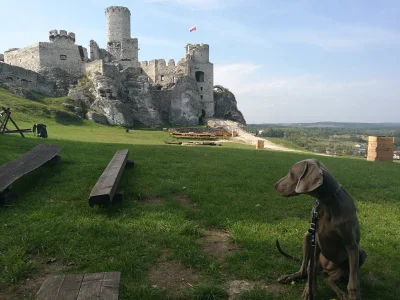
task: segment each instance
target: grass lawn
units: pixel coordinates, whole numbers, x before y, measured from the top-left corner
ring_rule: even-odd
[[[0,99],[0,104],[11,106],[18,123],[46,122],[50,139],[22,138],[18,135],[8,136],[0,135],[0,165],[18,157],[39,143],[58,143],[61,147],[62,164],[54,166],[44,166],[18,180],[12,187],[19,195],[12,207],[0,207],[0,299],[33,299],[33,292],[49,274],[79,274],[92,272],[121,271],[121,299],[181,299],[228,299],[229,289],[241,279],[255,286],[254,290],[242,293],[238,299],[299,299],[304,285],[300,283],[288,286],[277,284],[276,280],[280,275],[297,271],[299,266],[281,256],[276,250],[275,241],[278,237],[286,251],[300,257],[302,237],[308,226],[313,199],[305,196],[289,199],[280,197],[273,189],[273,184],[286,173],[292,164],[313,155],[267,151],[258,151],[243,145],[225,144],[221,147],[189,147],[163,144],[169,134],[161,131],[139,130],[126,134],[122,128],[97,125],[86,121],[67,126],[56,120],[53,114],[28,117],[32,110],[28,106],[39,107],[39,112],[47,109],[44,104],[32,102],[15,97],[14,101]],[[400,234],[399,223],[400,165],[389,163],[375,163],[354,159],[315,156],[329,168],[356,201],[361,229],[361,245],[367,252],[368,258],[361,270],[361,286],[363,299],[398,299],[400,271]],[[130,149],[130,158],[135,161],[135,167],[124,171],[119,187],[124,190],[125,199],[122,203],[109,209],[89,208],[87,200],[91,189],[117,149]],[[319,299],[331,299],[336,296],[320,279],[319,286]],[[55,100],[55,110],[61,109],[59,101]]]

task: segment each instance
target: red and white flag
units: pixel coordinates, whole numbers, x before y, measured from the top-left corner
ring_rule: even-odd
[[[192,27],[188,30],[191,32],[196,31],[197,30],[196,25]]]

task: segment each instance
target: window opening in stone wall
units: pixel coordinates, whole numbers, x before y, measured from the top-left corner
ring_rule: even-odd
[[[201,99],[203,99],[203,95],[201,95]]]
[[[161,75],[161,81],[164,81],[164,75]]]
[[[200,90],[203,91],[203,87],[200,87]]]
[[[67,56],[65,55],[60,55],[60,59],[62,60],[66,60],[67,58]]]
[[[204,72],[200,71],[197,71],[195,74],[196,81],[199,82],[204,82]]]

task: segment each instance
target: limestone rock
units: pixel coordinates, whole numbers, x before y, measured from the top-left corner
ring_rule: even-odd
[[[69,110],[72,111],[74,110],[74,106],[72,104],[66,103],[62,103],[63,106]]]
[[[193,125],[199,125],[199,118],[201,115],[201,99],[199,90],[196,82],[194,78],[188,76],[184,76],[179,78],[172,92],[171,99],[171,103],[169,111],[169,120],[171,124],[180,126]]]
[[[217,84],[214,88],[214,95],[215,109],[214,116],[215,118],[224,119],[230,120],[238,122],[242,124],[246,124],[245,120],[242,113],[238,110],[237,106],[237,102],[232,92],[225,88]]]
[[[86,115],[86,117],[90,120],[94,121],[94,122],[106,125],[108,124],[107,119],[104,115],[94,112],[88,112]]]
[[[85,114],[84,115],[84,110],[80,107],[74,107],[74,110],[75,114],[83,118]]]
[[[34,100],[35,99],[32,93],[27,89],[14,84],[2,83],[0,81],[0,87],[4,88],[8,90],[17,95],[30,100]]]
[[[79,86],[79,83],[78,85],[73,87],[69,89],[68,96],[70,98],[77,104],[82,104],[86,107],[90,107],[94,99],[94,97],[92,93],[94,90],[90,91],[91,88],[87,86]]]
[[[154,128],[163,126],[160,115],[153,103],[152,92],[152,88],[149,83],[147,77],[140,75],[136,69],[126,69],[121,72],[117,71],[117,67],[108,65],[107,75],[91,74],[89,78],[92,82],[94,91],[93,93],[95,100],[91,106],[91,109],[102,112],[107,117],[108,123],[130,127],[133,126],[135,120],[147,126]]]
[[[76,84],[78,80],[78,78],[61,69],[57,67],[53,67],[49,68],[47,67],[40,69],[39,73],[44,80],[45,84],[47,82],[46,86],[50,85],[51,89],[51,96],[62,97],[67,96],[71,85]]]

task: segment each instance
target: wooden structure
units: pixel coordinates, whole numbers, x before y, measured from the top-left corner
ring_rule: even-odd
[[[257,140],[256,147],[256,149],[264,149],[264,140]]]
[[[4,134],[19,133],[23,137],[25,137],[23,133],[26,132],[32,132],[32,130],[30,129],[20,129],[16,123],[11,117],[11,113],[10,108],[1,107],[4,110],[0,111],[0,134]],[[13,124],[15,126],[16,130],[11,130],[7,128],[7,125],[10,120]]]
[[[206,146],[222,146],[222,144],[214,141],[188,141],[190,142],[184,143],[181,145],[185,145],[194,146],[192,145],[199,146],[197,145]]]
[[[394,137],[371,136],[370,136],[368,141],[367,160],[370,161],[386,161],[391,162],[393,161],[394,143]]]
[[[7,202],[9,197],[10,191],[10,185],[18,179],[28,173],[38,168],[44,164],[48,162],[59,162],[62,158],[56,154],[61,150],[61,147],[57,145],[45,144],[39,144],[29,151],[15,160],[8,163],[4,165],[0,166],[0,202]]]
[[[180,141],[165,141],[165,144],[169,144],[182,145],[182,142]]]
[[[213,139],[237,136],[237,132],[233,130],[232,131],[228,131],[221,127],[213,128],[200,128],[197,127],[193,128],[189,128],[169,129],[168,131],[170,135],[177,138],[200,139]]]
[[[206,133],[187,132],[178,132],[174,131],[176,132],[172,132],[172,136],[177,138],[181,138],[198,139],[216,139],[217,137],[214,133],[210,133],[204,132]]]
[[[37,294],[35,299],[38,300],[118,300],[119,298],[120,272],[106,272],[102,273],[98,273],[81,275],[58,275],[49,277],[45,280]]]
[[[127,160],[129,152],[127,149],[117,151],[100,177],[91,192],[89,199],[89,206],[92,207],[96,205],[102,206],[111,204],[114,201],[118,200],[122,200],[122,194],[116,194],[117,187],[125,167],[127,164],[133,166],[133,161],[129,161]]]

